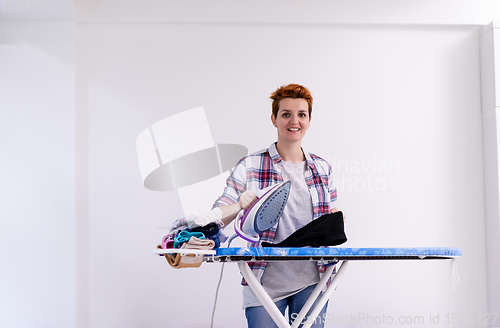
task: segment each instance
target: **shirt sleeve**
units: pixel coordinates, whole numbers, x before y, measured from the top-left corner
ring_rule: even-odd
[[[226,185],[222,194],[215,202],[212,209],[217,207],[230,205],[234,204],[238,202],[241,194],[246,190],[246,162],[244,157],[236,165],[233,169],[230,175],[226,181]]]
[[[339,207],[338,206],[337,195],[337,185],[336,181],[333,176],[333,172],[332,168],[330,164],[328,164],[329,168],[328,182],[329,182],[328,190],[330,194],[330,209]]]

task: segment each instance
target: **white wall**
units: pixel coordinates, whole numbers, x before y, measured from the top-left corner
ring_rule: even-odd
[[[500,274],[500,231],[499,208],[499,183],[498,179],[499,167],[498,154],[499,138],[498,124],[499,118],[498,114],[500,89],[498,85],[500,54],[497,47],[500,43],[500,38],[497,21],[484,27],[481,31],[480,43],[481,45],[481,75],[482,97],[483,135],[484,169],[485,193],[485,214],[487,261],[488,295],[488,304],[490,313],[500,312],[500,282],[498,278]]]
[[[31,327],[75,327],[75,169],[74,65],[74,23],[0,23],[0,161],[1,165],[0,180],[0,326],[12,328]]]
[[[465,251],[458,263],[461,279],[454,295],[448,282],[449,261],[352,263],[343,282],[330,300],[330,315],[419,316],[440,315],[440,324],[446,324],[446,314],[487,313],[485,233],[479,68],[479,24],[486,23],[476,1],[407,1],[403,7],[399,1],[311,2],[307,7],[295,1],[287,7],[254,2],[246,7],[231,7],[228,1],[149,2],[149,6],[110,1],[76,1],[76,30],[73,23],[1,23],[0,28],[0,95],[2,150],[0,230],[2,269],[0,275],[0,326],[17,327],[197,327],[209,324],[220,266],[206,263],[198,270],[172,270],[163,259],[149,254],[166,231],[155,229],[166,225],[183,213],[176,193],[153,192],[142,187],[135,152],[135,137],[146,127],[167,116],[201,105],[205,108],[215,142],[241,144],[254,151],[268,146],[276,137],[271,123],[269,94],[280,84],[295,82],[309,86],[315,98],[312,126],[303,145],[331,161],[338,174],[340,207],[347,213],[348,246],[456,246]],[[245,327],[236,265],[226,265],[216,316],[216,327]],[[17,14],[1,12],[0,18],[15,20]]]
[[[491,22],[493,15],[490,11],[496,9],[494,5],[489,3],[497,0],[407,0],[403,2],[395,0],[358,0],[344,1],[340,0],[326,1],[278,0],[271,1],[261,0],[256,0],[249,2],[236,2],[229,0],[215,0],[209,1],[189,0],[183,1],[161,0],[149,0],[148,5],[141,6],[135,2],[123,0],[75,0],[77,22],[154,22],[213,23],[217,22],[236,23],[305,24],[303,23],[318,24],[432,24],[442,25],[449,24],[454,25],[459,24],[468,25],[485,24]]]
[[[266,147],[275,140],[275,132],[270,122],[270,93],[280,84],[296,82],[309,86],[315,98],[312,124],[303,145],[330,160],[338,171],[340,207],[347,213],[348,246],[386,247],[409,246],[451,246],[463,248],[464,256],[458,261],[461,279],[455,294],[451,293],[449,261],[352,263],[349,273],[330,301],[330,314],[368,313],[373,316],[425,316],[440,314],[442,324],[446,313],[487,313],[485,261],[478,36],[478,27],[333,26],[244,24],[79,23],[78,51],[86,54],[79,64],[88,81],[90,317],[90,327],[167,325],[178,327],[208,326],[218,275],[219,266],[206,264],[197,270],[174,271],[160,257],[146,256],[166,232],[154,229],[166,225],[183,213],[176,194],[149,191],[142,187],[135,155],[135,137],[147,126],[167,116],[201,105],[205,107],[215,143],[239,143],[253,151]],[[220,296],[216,323],[218,327],[245,326],[237,270],[228,264]]]

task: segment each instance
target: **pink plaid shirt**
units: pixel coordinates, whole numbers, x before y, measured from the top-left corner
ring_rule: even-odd
[[[237,203],[241,194],[247,190],[256,191],[278,183],[282,182],[281,165],[278,165],[282,160],[276,149],[275,142],[269,148],[249,155],[241,159],[233,169],[231,174],[226,182],[226,186],[223,193],[216,201],[213,207],[225,206]],[[320,157],[304,151],[307,165],[305,175],[305,179],[308,186],[311,197],[313,210],[313,219],[316,219],[325,214],[329,214],[331,208],[337,207],[337,189],[334,181],[332,177],[332,169],[329,163]],[[274,242],[277,225],[260,235],[260,239],[258,243],[249,243],[249,247],[261,247],[261,242]],[[258,280],[260,281],[268,262],[250,262],[248,263]],[[326,268],[323,262],[318,261],[318,270],[321,276],[325,272]],[[241,284],[246,285],[244,278]]]

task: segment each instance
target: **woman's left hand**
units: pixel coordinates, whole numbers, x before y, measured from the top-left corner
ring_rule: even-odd
[[[337,208],[332,208],[331,211],[332,214],[341,211]],[[345,223],[345,215],[346,214],[342,213],[343,215],[343,219]]]

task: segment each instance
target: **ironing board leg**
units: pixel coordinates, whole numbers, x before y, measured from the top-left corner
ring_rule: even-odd
[[[318,283],[306,302],[293,322],[291,326],[293,328],[297,328],[304,318],[309,310],[316,300],[320,294],[322,289],[327,283],[332,273],[336,266],[332,266],[328,267],[325,272],[322,278]]]
[[[275,304],[254,275],[247,263],[243,261],[239,261],[238,266],[243,276],[257,297],[271,317],[279,328],[290,328],[289,324]]]
[[[322,309],[339,283],[339,281],[344,274],[344,272],[348,265],[348,261],[343,261],[341,267],[340,267],[330,285],[322,296],[313,310],[310,315],[310,318],[316,318],[316,317]],[[308,320],[303,326],[302,328],[310,328],[314,321],[315,320]]]

